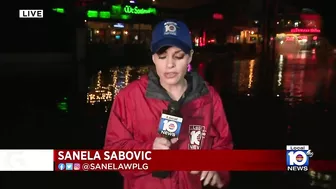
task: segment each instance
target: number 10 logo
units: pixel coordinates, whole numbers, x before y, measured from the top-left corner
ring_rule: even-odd
[[[309,162],[309,160],[308,156],[307,156],[305,151],[291,151],[286,154],[288,155],[287,164],[289,166],[308,166]]]
[[[308,171],[309,167],[309,157],[310,159],[313,155],[313,151],[312,153],[308,145],[287,145],[286,149],[287,151],[286,152],[287,158],[286,156],[287,164],[287,171]]]

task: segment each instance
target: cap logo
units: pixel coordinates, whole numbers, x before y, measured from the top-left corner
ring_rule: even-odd
[[[165,28],[164,35],[178,35],[176,34],[177,28],[177,23],[173,22],[165,22],[164,25]]]

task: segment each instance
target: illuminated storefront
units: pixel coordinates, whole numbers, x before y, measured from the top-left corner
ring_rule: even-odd
[[[277,30],[278,32],[276,36],[276,47],[281,51],[287,51],[308,50],[312,50],[318,47],[320,43],[321,26],[322,24],[320,15],[316,13],[310,12],[312,13],[302,13],[295,15],[291,15],[291,17],[284,17],[280,19],[277,23]]]
[[[232,34],[227,36],[227,42],[230,43],[237,43],[252,44],[261,42],[262,38],[262,37],[259,33],[258,28],[252,27],[234,27],[234,32],[233,30]]]
[[[277,44],[277,48],[280,50],[292,51],[303,50],[311,50],[319,46],[319,39],[320,29],[312,28],[292,28],[289,32],[277,34],[276,37]]]
[[[89,41],[92,43],[119,44],[149,44],[151,39],[152,25],[154,24],[155,18],[158,13],[156,8],[152,7],[142,7],[138,5],[133,4],[131,5],[112,5],[107,9],[103,9],[99,10],[88,7],[86,14],[86,18],[87,26],[89,30]]]
[[[89,41],[92,43],[118,44],[149,44],[151,39],[151,35],[152,25],[148,24],[141,24],[123,23],[115,22],[111,23],[92,21],[87,21],[87,25],[89,29]]]

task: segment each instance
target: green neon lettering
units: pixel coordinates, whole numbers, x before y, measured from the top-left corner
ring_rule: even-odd
[[[142,8],[138,8],[136,5],[134,8],[128,5],[126,5],[123,10],[124,10],[125,13],[130,14],[156,14],[156,9],[154,8],[148,8],[146,9]]]

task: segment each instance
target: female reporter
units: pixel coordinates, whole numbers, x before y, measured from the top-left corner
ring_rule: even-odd
[[[219,150],[224,149],[232,149],[232,140],[230,130],[226,118],[221,99],[216,91],[210,86],[196,73],[187,73],[187,68],[192,59],[193,54],[191,36],[188,28],[183,22],[174,20],[166,20],[158,24],[153,30],[151,48],[152,54],[152,59],[155,65],[155,70],[150,71],[148,75],[142,77],[138,80],[131,83],[121,91],[116,97],[112,107],[106,133],[105,144],[104,149],[109,150],[144,150],[159,149],[163,150],[176,149],[204,150],[209,149]],[[212,171],[193,172],[179,171],[171,172],[167,178],[161,179],[152,176],[152,173],[145,171],[139,171],[135,172],[127,171],[120,171],[124,178],[124,189],[200,189],[204,185],[211,185],[221,188],[229,183],[229,173],[225,171],[216,172]],[[183,121],[179,137],[169,140],[158,135],[158,125],[162,113],[172,101],[178,101],[181,105],[181,113],[183,117]],[[197,137],[195,133],[201,133],[203,137]]]

